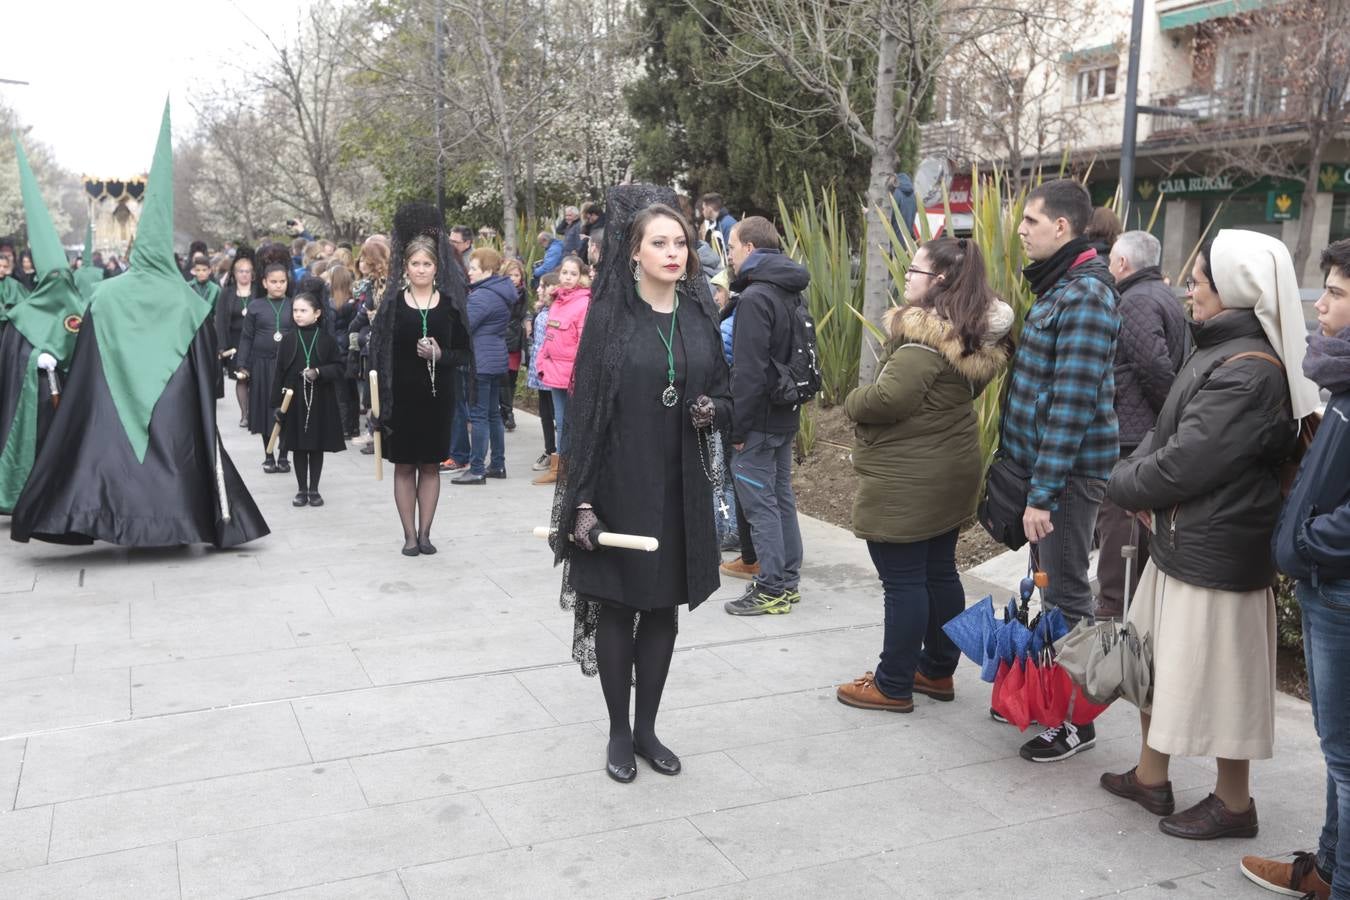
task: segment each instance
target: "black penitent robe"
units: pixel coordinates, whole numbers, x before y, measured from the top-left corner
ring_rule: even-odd
[[[0,334],[0,448],[4,447],[22,396],[23,385],[33,350],[31,343],[15,328],[5,328]],[[55,411],[51,404],[50,384],[44,372],[39,372],[37,387],[38,416],[37,421],[37,445],[40,449]]]
[[[91,310],[82,322],[69,377],[45,442],[13,514],[11,538],[25,543],[31,538],[55,543],[86,544],[98,539],[123,546],[158,547],[207,542],[221,549],[266,536],[270,530],[218,438],[213,387],[217,368],[214,328],[209,317],[202,324],[155,406],[144,461],[138,461],[120,420],[103,369],[95,315]],[[231,519],[223,521],[216,460],[221,469]]]

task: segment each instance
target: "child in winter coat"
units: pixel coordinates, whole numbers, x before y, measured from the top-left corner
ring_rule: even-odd
[[[570,256],[564,259],[558,270],[559,280],[547,318],[547,330],[537,363],[540,383],[552,391],[554,414],[558,435],[558,454],[565,457],[568,447],[566,432],[566,407],[574,366],[591,297],[590,288],[581,284],[582,264],[578,257]]]
[[[540,380],[537,365],[547,333],[548,310],[552,300],[552,296],[558,285],[558,272],[545,274],[540,280],[533,320],[527,320],[526,326],[530,342],[528,359],[524,363],[527,373],[527,387],[537,392],[539,411],[544,437],[544,452],[532,465],[532,470],[546,473],[533,480],[537,484],[553,484],[556,480],[557,452],[554,413],[551,390],[545,387]]]

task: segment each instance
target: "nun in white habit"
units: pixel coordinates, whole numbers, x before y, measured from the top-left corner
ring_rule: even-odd
[[[1155,657],[1151,709],[1141,710],[1143,741],[1137,767],[1125,773],[1102,775],[1102,787],[1161,816],[1160,830],[1178,838],[1252,837],[1258,832],[1256,806],[1249,793],[1249,761],[1273,756],[1276,635],[1271,536],[1281,504],[1281,468],[1294,452],[1299,420],[1317,407],[1318,391],[1301,373],[1307,335],[1291,257],[1282,242],[1255,232],[1226,229],[1202,247],[1187,281],[1194,349],[1183,364],[1153,431],[1130,458],[1117,463],[1108,485],[1108,497],[1123,508],[1135,511],[1152,531],[1150,554],[1128,617],[1142,635],[1150,635]],[[1176,813],[1167,767],[1172,755],[1215,757],[1219,773],[1213,793],[1191,808]]]

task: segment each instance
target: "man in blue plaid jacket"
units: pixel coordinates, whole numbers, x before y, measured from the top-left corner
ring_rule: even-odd
[[[1044,595],[1048,604],[1060,607],[1070,624],[1092,615],[1094,605],[1088,570],[1094,525],[1108,478],[1119,453],[1113,365],[1120,322],[1117,291],[1106,261],[1082,237],[1093,211],[1087,190],[1074,180],[1062,179],[1044,183],[1030,192],[1018,233],[1030,261],[1023,272],[1037,298],[1027,315],[1016,355],[1001,430],[1000,451],[1032,474],[1023,526],[1050,581]],[[1065,723],[1047,730],[1020,748],[1023,758],[1041,763],[1065,759],[1095,744],[1095,726]]]

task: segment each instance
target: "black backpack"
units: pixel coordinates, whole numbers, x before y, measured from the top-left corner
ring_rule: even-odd
[[[820,391],[822,381],[818,360],[815,325],[802,295],[798,294],[789,318],[790,328],[790,344],[787,362],[772,361],[779,378],[770,391],[770,401],[776,405],[799,406],[809,401]]]

